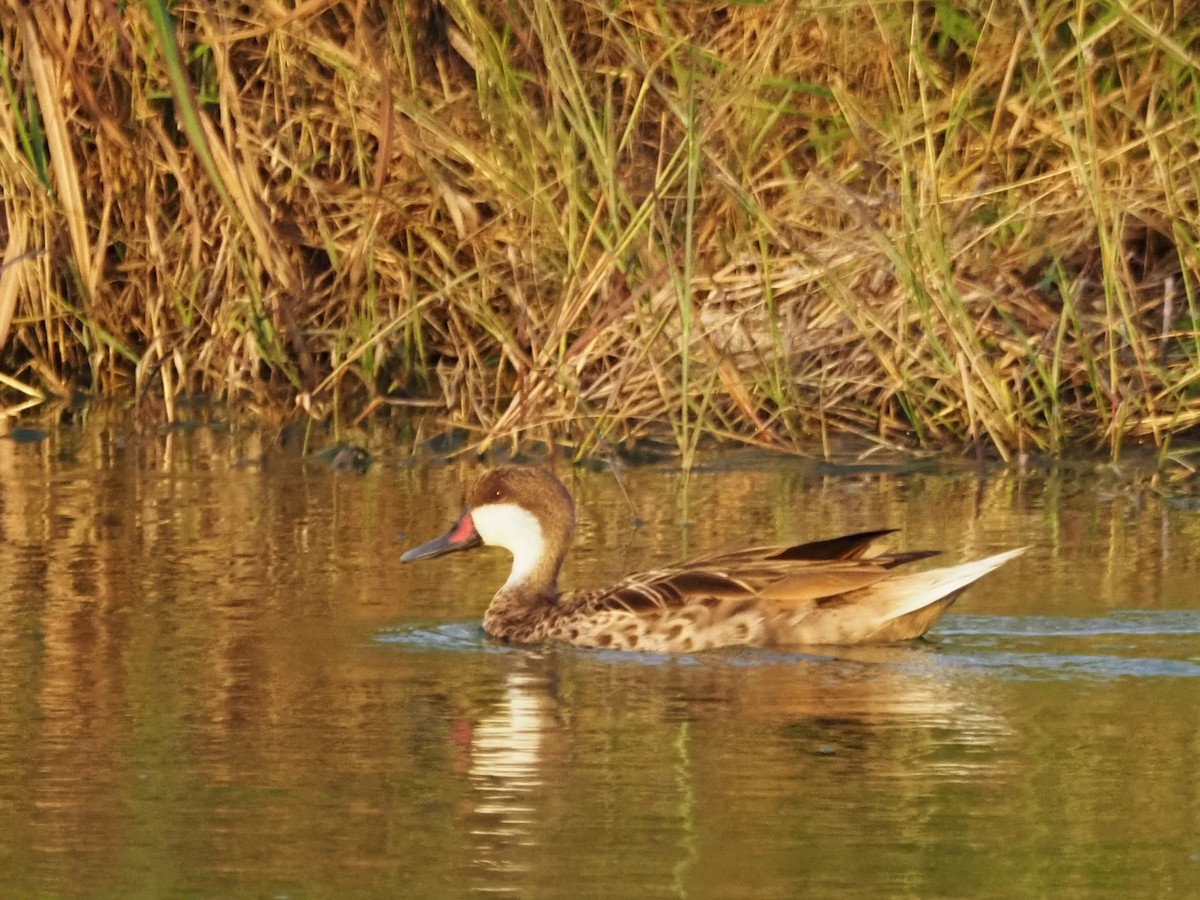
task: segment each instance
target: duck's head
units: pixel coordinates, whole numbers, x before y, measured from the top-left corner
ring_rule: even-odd
[[[500,546],[513,555],[513,566],[505,588],[524,586],[553,591],[559,568],[572,540],[574,525],[574,507],[570,495],[558,479],[546,470],[529,466],[505,465],[489,471],[476,480],[468,494],[463,514],[447,533],[404,553],[400,559],[405,562],[435,557],[484,545]]]

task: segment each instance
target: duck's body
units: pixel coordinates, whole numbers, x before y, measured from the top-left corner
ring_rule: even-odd
[[[903,564],[932,556],[937,551],[873,554],[871,545],[889,531],[874,531],[794,546],[757,548],[700,558],[629,577],[607,588],[559,593],[556,578],[574,533],[574,513],[571,498],[557,478],[542,469],[504,465],[481,476],[469,493],[466,512],[447,535],[405,553],[404,562],[489,544],[507,548],[514,556],[512,572],[485,612],[484,628],[492,637],[519,643],[562,641],[579,646],[665,652],[689,652],[725,646],[784,647],[892,642],[919,637],[938,619],[966,586],[1020,553],[1019,549],[946,568],[906,574],[894,571]]]

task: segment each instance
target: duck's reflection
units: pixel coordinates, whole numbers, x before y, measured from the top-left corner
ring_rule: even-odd
[[[494,712],[480,721],[471,732],[468,775],[474,790],[472,833],[475,839],[477,865],[488,880],[478,887],[483,890],[516,891],[517,887],[495,878],[505,874],[519,874],[530,867],[520,858],[521,848],[535,847],[538,841],[535,835],[540,794],[544,785],[543,746],[553,719],[553,699],[548,676],[520,665],[507,675],[503,700]]]
[[[470,828],[478,890],[525,894],[570,871],[569,855],[580,847],[563,848],[557,830],[573,808],[602,809],[604,816],[568,827],[600,842],[623,845],[639,833],[659,848],[658,863],[688,873],[704,863],[694,853],[694,819],[715,815],[738,818],[740,804],[729,799],[768,796],[786,784],[803,791],[847,779],[847,783],[912,781],[915,794],[925,790],[922,779],[912,779],[913,758],[919,758],[924,775],[944,780],[974,779],[1000,773],[983,769],[1005,765],[1003,754],[979,754],[971,748],[1005,743],[1011,735],[1005,720],[967,678],[932,647],[856,648],[831,656],[755,653],[672,658],[574,651],[512,654],[498,703],[465,734],[466,772],[471,787]],[[601,768],[573,761],[596,759],[599,753],[607,762]],[[628,772],[629,778],[612,780],[613,770]],[[672,750],[647,757],[647,747]]]

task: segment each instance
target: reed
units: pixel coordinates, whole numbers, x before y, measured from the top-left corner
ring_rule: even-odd
[[[1015,4],[846,2],[719,5],[518,0],[503,6],[463,0],[285,5],[153,0],[140,4],[4,4],[0,9],[0,169],[5,247],[0,279],[0,397],[9,412],[49,394],[133,398],[150,414],[175,419],[179,397],[197,395],[341,423],[396,409],[425,415],[420,431],[465,427],[475,447],[533,439],[567,443],[581,456],[666,434],[686,459],[709,437],[802,451],[846,432],[891,445],[971,448],[1004,456],[1097,447],[1114,456],[1132,439],[1168,448],[1173,437],[1200,427],[1200,197],[1200,18],[1169,2],[1022,0]]]

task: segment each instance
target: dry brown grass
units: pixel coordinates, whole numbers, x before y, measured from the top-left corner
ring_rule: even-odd
[[[731,5],[518,1],[505,7],[459,0],[394,7],[369,3],[175,3],[173,32],[160,4],[29,4],[1,0],[0,170],[6,266],[0,274],[0,395],[9,411],[49,393],[129,397],[171,419],[180,395],[209,394],[240,404],[361,417],[389,404],[437,411],[425,427],[464,426],[482,443],[531,437],[568,442],[582,455],[668,429],[685,456],[707,435],[794,449],[846,431],[889,443],[1061,452],[1075,442],[1117,450],[1127,438],[1168,441],[1200,424],[1199,226],[1200,13],[1170,2],[863,3]]]

